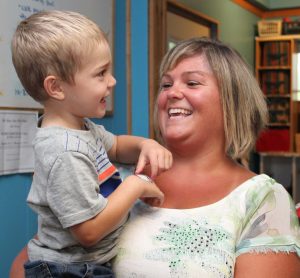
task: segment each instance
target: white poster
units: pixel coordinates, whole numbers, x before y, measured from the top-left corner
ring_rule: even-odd
[[[33,140],[35,136],[37,128],[38,112],[33,111],[0,110],[0,175],[20,173],[33,172],[34,167],[34,163]]]

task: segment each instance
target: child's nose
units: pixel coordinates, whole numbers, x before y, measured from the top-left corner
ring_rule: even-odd
[[[116,80],[113,75],[110,75],[109,78],[108,83],[108,87],[112,87],[116,85]]]

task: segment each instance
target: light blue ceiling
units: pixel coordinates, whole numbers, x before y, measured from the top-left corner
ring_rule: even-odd
[[[284,9],[295,8],[300,8],[300,1],[298,0],[247,0],[247,1],[255,6],[267,11],[268,10]]]

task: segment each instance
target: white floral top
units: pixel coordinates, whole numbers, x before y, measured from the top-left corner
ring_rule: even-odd
[[[133,209],[131,217],[120,239],[118,255],[114,262],[113,267],[117,277],[158,278],[178,277],[182,278],[203,277],[233,277],[235,261],[240,254],[251,252],[265,252],[269,251],[282,252],[297,252],[300,257],[300,237],[299,224],[294,205],[290,197],[282,185],[266,175],[262,174],[249,179],[238,187],[227,196],[216,203],[207,206],[190,209],[177,209],[153,208],[139,201]]]

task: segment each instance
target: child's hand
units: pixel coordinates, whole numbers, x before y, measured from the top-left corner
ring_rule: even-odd
[[[160,206],[163,203],[164,199],[164,195],[163,193],[151,179],[144,175],[132,175],[126,178],[132,185],[137,186],[139,192],[139,198],[141,199],[150,205],[156,206]]]
[[[171,152],[152,139],[147,139],[142,141],[141,146],[141,150],[135,172],[137,174],[142,173],[142,172],[147,164],[150,164],[151,173],[151,177],[153,180],[157,176],[162,172],[169,169],[172,165],[173,160]]]
[[[147,198],[140,198],[142,201],[150,206],[155,207],[159,207],[161,206],[163,202],[157,198],[149,197]]]

